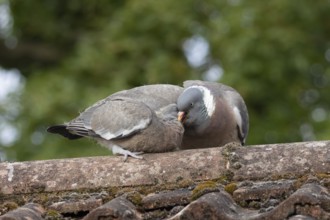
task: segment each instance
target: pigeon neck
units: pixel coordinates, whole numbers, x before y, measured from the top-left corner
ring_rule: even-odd
[[[202,92],[203,96],[203,101],[207,111],[208,117],[211,117],[213,114],[215,110],[215,104],[214,97],[209,89],[203,86],[191,86],[191,88],[196,88],[200,90]]]

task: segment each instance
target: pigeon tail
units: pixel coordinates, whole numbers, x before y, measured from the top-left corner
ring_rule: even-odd
[[[67,126],[65,125],[53,125],[55,126],[51,126],[47,128],[47,132],[53,133],[55,134],[59,134],[71,140],[82,138],[83,136],[78,135],[70,133],[70,132],[71,131],[67,130]]]

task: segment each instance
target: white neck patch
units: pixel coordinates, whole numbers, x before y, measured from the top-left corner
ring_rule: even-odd
[[[211,91],[207,88],[203,86],[191,86],[188,88],[195,88],[199,89],[202,93],[203,95],[203,101],[206,107],[209,118],[210,117],[212,116],[215,110],[215,106],[214,97],[211,93]]]

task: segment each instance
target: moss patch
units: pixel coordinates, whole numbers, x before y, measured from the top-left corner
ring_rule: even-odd
[[[142,201],[142,197],[141,194],[135,191],[132,192],[127,194],[126,198],[135,205],[138,206],[140,206]]]
[[[233,195],[233,192],[238,188],[236,183],[230,183],[228,184],[224,187],[224,189],[225,191],[232,195]]]
[[[205,181],[207,182],[203,182],[199,184],[198,184],[192,192],[191,199],[192,201],[195,200],[203,195],[204,195],[211,192],[219,192],[219,189],[217,183],[213,181]]]
[[[50,219],[61,219],[62,217],[62,215],[58,212],[54,210],[48,210],[46,214],[46,216]]]
[[[231,182],[232,182],[234,175],[234,173],[232,171],[228,170],[224,173],[224,174],[215,179],[215,181],[221,184],[225,185],[230,183]]]
[[[20,206],[16,203],[11,201],[6,201],[8,202],[4,202],[1,206],[0,204],[0,215],[2,215],[7,212],[15,209],[19,207]]]
[[[317,173],[316,176],[317,178],[322,180],[325,179],[330,179],[330,174],[326,173]]]
[[[293,184],[294,189],[296,190],[300,188],[301,188],[301,186],[305,184],[308,179],[308,175],[304,175],[306,176],[303,176],[297,179]]]

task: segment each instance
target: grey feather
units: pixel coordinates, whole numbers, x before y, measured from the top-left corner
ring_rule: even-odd
[[[249,128],[249,117],[247,108],[245,103],[243,99],[238,92],[234,90],[234,91],[227,90],[226,93],[225,98],[232,108],[236,107],[238,108],[241,119],[240,124],[238,120],[237,123],[237,124],[239,128],[240,136],[241,141],[244,146],[246,140]]]
[[[151,109],[147,107],[144,103],[132,100],[125,98],[127,99],[118,99],[110,100],[106,102],[100,106],[94,111],[90,120],[91,125],[91,129],[98,135],[103,138],[107,140],[126,137],[136,133],[141,130],[145,129],[150,123],[152,119],[152,114]]]

